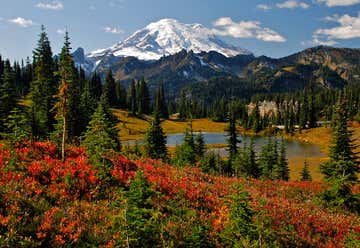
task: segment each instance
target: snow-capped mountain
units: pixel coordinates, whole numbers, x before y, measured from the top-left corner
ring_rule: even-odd
[[[88,59],[93,61],[95,67],[106,57],[110,56],[117,57],[135,57],[141,60],[157,60],[164,56],[175,54],[183,50],[192,51],[195,53],[215,51],[227,57],[232,57],[238,55],[248,55],[252,54],[248,50],[228,44],[212,33],[211,30],[199,24],[185,24],[173,19],[163,19],[156,22],[152,23],[142,29],[137,31],[132,35],[123,41],[109,48],[97,50],[87,55]]]

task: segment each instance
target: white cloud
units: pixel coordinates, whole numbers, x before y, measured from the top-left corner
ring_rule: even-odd
[[[266,4],[259,4],[258,3],[257,8],[264,11],[267,11],[271,9],[271,6],[270,6]]]
[[[55,2],[47,3],[41,2],[36,5],[36,7],[44,9],[55,10],[62,10],[64,7],[62,3],[61,2],[53,1]]]
[[[358,4],[360,3],[360,0],[317,0],[318,3],[325,3],[328,7],[343,6],[348,6]]]
[[[327,28],[317,29],[313,34],[313,42],[319,44],[323,43],[333,45],[337,43],[336,40],[342,40],[347,39],[360,38],[360,11],[357,16],[351,16],[347,14],[342,16],[336,15],[330,16],[325,18],[325,20],[334,22],[338,23],[338,26],[331,28]]]
[[[124,32],[123,30],[115,27],[111,27],[107,26],[108,27],[104,27],[104,31],[107,33],[118,34],[120,34]]]
[[[300,2],[296,0],[287,0],[287,1],[280,3],[278,3],[275,5],[279,8],[286,8],[290,9],[299,8],[306,9],[310,7],[310,5],[304,2]]]
[[[21,17],[19,17],[12,19],[8,20],[9,22],[25,28],[31,26],[36,24],[33,21],[29,19],[25,19]]]
[[[270,29],[266,27],[262,27],[260,21],[248,21],[234,22],[231,18],[227,17],[221,17],[212,24],[217,28],[212,30],[214,34],[222,36],[227,36],[237,38],[256,38],[256,39],[268,42],[284,42],[287,40],[275,31]]]

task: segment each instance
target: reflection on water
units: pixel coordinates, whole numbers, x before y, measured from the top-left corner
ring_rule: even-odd
[[[287,151],[288,158],[295,157],[316,157],[324,155],[320,151],[319,145],[304,143],[298,141],[292,140],[285,140]],[[206,144],[224,144],[228,141],[225,133],[203,133],[204,139]],[[167,146],[174,146],[182,144],[184,136],[184,134],[168,134],[167,137]],[[254,136],[253,137],[256,152],[260,151],[262,146],[264,146],[267,142],[268,137]],[[240,143],[240,147],[245,143],[250,143],[250,137],[246,136],[239,136]],[[214,148],[213,150],[217,152],[222,156],[226,156],[226,148]],[[132,144],[135,142],[128,142],[128,144]],[[275,138],[280,141],[282,138]]]

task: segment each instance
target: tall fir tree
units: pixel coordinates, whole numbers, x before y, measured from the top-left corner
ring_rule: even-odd
[[[99,101],[102,94],[103,89],[102,88],[102,82],[100,77],[95,71],[94,73],[91,77],[91,78],[88,83],[89,85],[89,89],[91,97],[92,98],[96,100],[97,103]]]
[[[13,145],[20,144],[21,142],[29,140],[31,132],[31,130],[28,124],[29,123],[28,118],[27,112],[22,108],[18,107],[14,107],[11,111],[9,115],[8,114],[4,127],[5,125],[5,132],[1,135],[9,142]]]
[[[106,159],[107,154],[112,151],[117,150],[117,140],[113,136],[113,128],[111,123],[107,117],[107,115],[102,104],[99,104],[97,108],[92,117],[87,130],[84,136],[83,143],[85,147],[90,160],[94,165],[101,167],[107,166]]]
[[[288,165],[286,150],[286,144],[284,140],[282,139],[280,146],[280,149],[277,163],[274,169],[275,177],[276,179],[281,180],[288,181],[289,179],[290,173]]]
[[[55,117],[53,111],[51,111],[55,103],[54,96],[56,94],[58,83],[55,79],[54,74],[54,67],[53,56],[49,40],[46,32],[44,26],[41,26],[41,32],[37,47],[34,52],[34,79],[31,84],[30,96],[31,96],[31,122],[33,136],[37,138],[45,138],[53,128],[53,124],[55,123]]]
[[[312,177],[309,170],[309,165],[307,161],[305,159],[304,164],[304,165],[302,170],[300,174],[300,180],[304,182],[308,181],[312,181]]]
[[[65,148],[68,136],[67,132],[69,127],[70,126],[68,122],[71,115],[72,106],[73,102],[70,101],[74,100],[72,98],[78,97],[71,94],[75,94],[74,90],[76,77],[74,64],[72,56],[70,52],[70,42],[69,37],[66,31],[64,45],[62,49],[60,56],[60,71],[61,83],[57,97],[58,101],[55,106],[56,111],[57,111],[56,115],[58,120],[58,126],[62,131],[58,130],[61,134],[61,152],[62,160],[65,161]]]
[[[125,109],[127,106],[127,93],[125,87],[119,82],[117,83],[116,84],[116,91],[117,103],[117,107]]]
[[[145,136],[145,145],[144,145],[146,156],[147,156],[154,159],[160,159],[167,160],[168,156],[168,154],[166,144],[166,137],[161,126],[160,116],[159,112],[156,111],[154,114],[150,127],[149,127]]]
[[[334,122],[332,143],[330,147],[330,160],[321,165],[321,171],[323,174],[326,181],[330,183],[331,188],[325,191],[323,195],[324,200],[328,204],[340,207],[346,207],[350,209],[355,209],[356,211],[360,211],[359,202],[353,195],[351,189],[358,181],[357,172],[358,174],[360,168],[358,158],[354,151],[355,148],[351,139],[353,133],[348,128],[348,106],[346,97],[342,94],[340,94],[336,109],[336,112]]]
[[[134,78],[131,82],[128,94],[128,105],[130,110],[133,115],[135,115],[137,111],[137,97],[136,86],[136,82]]]
[[[150,112],[150,97],[148,88],[147,84],[144,79],[143,79],[139,81],[137,94],[138,106],[138,114],[142,115],[143,114],[149,114]]]
[[[229,155],[228,162],[226,168],[224,168],[224,173],[228,175],[231,175],[233,171],[232,170],[232,164],[238,153],[238,145],[239,141],[237,132],[236,127],[236,121],[234,112],[232,109],[229,111],[228,118],[228,125],[227,142],[228,148],[227,148]]]
[[[1,78],[0,91],[0,132],[4,132],[5,130],[5,121],[9,115],[12,109],[16,106],[17,102],[16,97],[15,76],[10,64],[9,60],[5,61],[3,74]]]
[[[200,131],[195,137],[195,153],[197,157],[197,160],[199,160],[203,158],[205,154],[206,150],[205,142],[204,137],[202,132]]]
[[[157,109],[160,113],[162,118],[166,118],[166,120],[169,116],[168,110],[165,98],[165,94],[163,84],[161,84],[157,90],[156,92],[155,101],[155,109]]]
[[[116,85],[115,80],[113,77],[113,75],[111,70],[110,68],[107,72],[104,85],[103,94],[106,94],[107,98],[109,102],[110,107],[114,107],[118,106],[118,99],[116,93]]]

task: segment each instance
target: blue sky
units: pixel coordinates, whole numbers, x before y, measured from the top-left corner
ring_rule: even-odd
[[[37,40],[41,24],[45,24],[55,54],[59,51],[63,41],[63,32],[66,28],[70,33],[73,48],[82,47],[88,52],[101,48],[108,47],[124,39],[135,31],[154,21],[164,18],[173,18],[185,23],[198,23],[202,24],[210,29],[217,30],[224,38],[251,51],[256,55],[265,55],[275,57],[285,56],[311,46],[322,44],[332,45],[340,47],[349,47],[360,48],[360,0],[228,0],[81,0],[2,0],[0,4],[0,54],[11,59],[18,59],[31,56]]]

